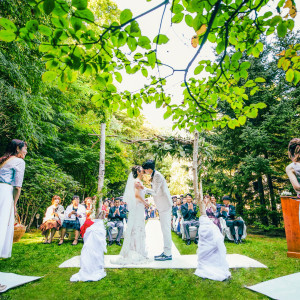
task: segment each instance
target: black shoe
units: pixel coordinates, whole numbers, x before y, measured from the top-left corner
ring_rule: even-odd
[[[239,241],[235,239],[234,238],[234,243],[237,244],[239,244]]]
[[[109,241],[108,245],[111,246],[113,243],[113,241]]]
[[[195,239],[194,242],[196,244],[198,244],[198,239]]]
[[[186,242],[186,245],[191,245],[191,240],[189,238]]]
[[[161,261],[172,260],[172,255],[170,255],[168,256],[163,253],[164,254],[160,256],[155,258],[156,261]]]
[[[244,242],[240,239],[239,238],[238,243],[243,244]]]
[[[116,245],[121,246],[121,243],[118,241],[116,241]]]
[[[165,255],[164,252],[162,254],[155,256],[154,257],[155,261],[157,258],[163,257]]]

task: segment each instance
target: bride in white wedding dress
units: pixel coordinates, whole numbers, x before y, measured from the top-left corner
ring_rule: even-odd
[[[123,244],[120,254],[116,260],[112,260],[111,263],[116,264],[122,265],[135,264],[142,264],[150,261],[147,255],[145,240],[146,236],[145,231],[145,209],[148,205],[145,199],[145,193],[147,189],[143,188],[142,178],[143,174],[143,170],[141,166],[134,166],[128,178],[123,198],[123,202],[127,202],[129,212],[128,221]],[[136,188],[137,185],[140,188]]]

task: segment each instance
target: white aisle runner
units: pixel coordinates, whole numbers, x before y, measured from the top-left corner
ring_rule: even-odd
[[[163,238],[159,220],[150,220],[146,223],[146,244],[148,255],[151,259],[149,263],[138,265],[119,265],[113,264],[109,261],[116,259],[116,255],[105,255],[104,263],[106,268],[140,268],[163,269],[197,269],[197,255],[180,255],[180,254],[174,243],[172,243],[172,252],[173,260],[169,261],[154,261],[153,259],[154,255],[160,255],[163,251]],[[267,268],[266,266],[257,261],[246,256],[241,255],[237,254],[227,254],[227,259],[230,268],[246,268],[250,267],[261,268]],[[76,256],[62,263],[59,267],[61,268],[76,267],[80,268],[80,256]]]

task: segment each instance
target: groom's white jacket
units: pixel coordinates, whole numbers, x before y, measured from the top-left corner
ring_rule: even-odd
[[[159,171],[155,170],[155,171],[151,185],[152,186],[152,190],[148,189],[148,191],[153,197],[156,206],[159,211],[165,211],[171,209],[172,205],[172,201],[170,193],[168,188],[167,183],[164,177]]]

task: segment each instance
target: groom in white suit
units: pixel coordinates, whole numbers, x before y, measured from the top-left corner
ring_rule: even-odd
[[[164,252],[160,255],[154,257],[155,260],[163,261],[168,260],[172,260],[172,249],[171,226],[171,221],[172,205],[173,205],[170,193],[165,179],[163,175],[155,169],[155,162],[152,160],[147,160],[142,166],[146,174],[151,175],[152,179],[152,191],[150,190],[154,200],[156,206],[159,212],[160,222],[163,235],[164,245]]]

